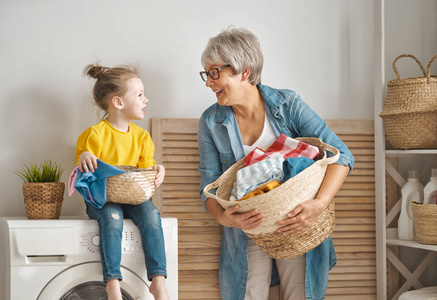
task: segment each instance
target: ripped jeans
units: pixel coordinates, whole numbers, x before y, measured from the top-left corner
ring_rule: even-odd
[[[86,203],[86,212],[89,217],[98,221],[100,238],[100,243],[99,247],[103,272],[103,278],[104,282],[115,278],[122,280],[121,270],[120,269],[122,246],[123,218],[132,219],[133,223],[138,227],[141,235],[142,245],[144,253],[148,280],[151,281],[153,276],[162,275],[167,277],[166,266],[165,246],[160,214],[152,202],[150,200],[138,205],[133,205],[113,203],[106,203],[100,210]]]

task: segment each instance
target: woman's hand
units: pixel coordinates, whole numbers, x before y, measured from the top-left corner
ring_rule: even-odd
[[[286,235],[293,234],[297,234],[311,227],[317,219],[323,212],[325,208],[325,204],[321,201],[316,198],[315,199],[306,201],[302,203],[297,206],[288,214],[288,218],[284,220],[275,222],[277,225],[282,226],[276,231]]]
[[[262,223],[263,219],[263,214],[258,212],[258,210],[254,209],[248,212],[242,213],[238,213],[239,207],[237,204],[224,210],[223,214],[218,218],[219,223],[224,226],[231,227],[236,227],[245,230],[254,229]]]
[[[92,152],[85,151],[80,154],[78,162],[78,166],[80,171],[85,173],[91,171],[93,174],[98,167],[97,160],[96,156],[91,153]]]
[[[350,169],[346,166],[336,164],[332,164],[327,167],[326,174],[318,193],[317,197],[315,199],[306,201],[297,206],[288,214],[288,218],[284,220],[276,222],[277,225],[281,226],[277,231],[286,235],[291,234],[296,234],[310,228],[331,202],[343,183]]]
[[[157,171],[157,174],[155,180],[155,186],[156,188],[160,186],[160,184],[164,181],[165,173],[165,169],[163,165],[157,165],[152,168],[153,170]]]

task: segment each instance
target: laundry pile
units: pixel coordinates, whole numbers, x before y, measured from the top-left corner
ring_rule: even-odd
[[[247,155],[244,161],[242,168],[236,174],[236,180],[229,201],[241,201],[268,192],[299,173],[314,163],[314,159],[319,155],[319,149],[316,147],[281,134],[275,142],[269,147],[267,151],[257,148]]]

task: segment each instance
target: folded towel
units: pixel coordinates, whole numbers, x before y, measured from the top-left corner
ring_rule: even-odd
[[[243,196],[259,187],[261,185],[267,182],[275,180],[282,181],[283,177],[282,165],[284,160],[281,154],[273,154],[268,157],[260,161],[250,165],[237,171],[236,177],[237,187],[237,194],[236,198],[240,200]]]

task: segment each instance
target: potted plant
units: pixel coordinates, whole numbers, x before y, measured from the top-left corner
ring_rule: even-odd
[[[22,185],[26,214],[27,218],[32,219],[58,219],[60,215],[63,199],[65,187],[64,183],[59,181],[64,170],[57,162],[52,162],[51,160],[47,160],[37,166],[37,164],[29,163],[29,165],[24,165],[21,171],[15,173],[24,181]]]

